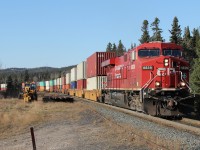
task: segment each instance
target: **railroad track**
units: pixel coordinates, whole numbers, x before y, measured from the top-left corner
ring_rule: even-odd
[[[75,98],[75,99],[89,102],[90,103],[96,103],[101,106],[106,107],[117,110],[118,111],[131,115],[141,119],[149,121],[160,124],[161,125],[169,127],[172,127],[176,129],[186,131],[193,134],[200,136],[200,121],[184,118],[181,119],[183,120],[179,120],[173,121],[175,120],[169,120],[161,118],[155,117],[149,115],[134,111],[118,107],[110,105],[108,105],[101,103],[96,102],[82,98],[73,97]]]
[[[200,121],[194,120],[192,119],[182,118],[182,120],[169,120],[161,118],[155,117],[149,115],[134,111],[118,107],[110,105],[105,105],[107,104],[100,103],[93,101],[82,98],[70,96],[71,97],[77,100],[79,100],[86,101],[90,103],[94,103],[101,106],[106,107],[117,110],[118,111],[134,116],[138,118],[152,122],[157,123],[164,126],[176,128],[175,129],[186,131],[193,134],[200,136]],[[59,99],[59,94],[61,98],[66,96],[67,95],[63,94],[56,93],[57,99]],[[50,95],[54,95],[56,94],[52,94]]]

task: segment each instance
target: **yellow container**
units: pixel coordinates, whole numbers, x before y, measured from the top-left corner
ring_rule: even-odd
[[[88,90],[87,89],[84,93],[85,99],[90,99],[90,91]]]
[[[84,91],[82,90],[75,90],[75,96],[82,98],[84,98]]]
[[[75,96],[75,90],[73,89],[71,89],[67,92],[69,92],[69,95],[74,96]]]

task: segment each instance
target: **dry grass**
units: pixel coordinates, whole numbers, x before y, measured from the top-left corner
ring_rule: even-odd
[[[74,109],[70,109],[75,106],[74,105],[73,103],[44,103],[41,101],[39,101],[31,103],[24,103],[23,100],[5,99],[7,100],[0,100],[0,139],[2,139],[6,138],[10,136],[16,135],[20,133],[24,133],[28,131],[30,126],[34,126],[43,122],[60,120],[61,119],[71,119],[76,120],[74,119],[79,119],[77,114],[73,113],[72,112],[72,111],[78,113],[84,109],[85,108],[81,107],[81,103],[76,104],[76,106]],[[72,110],[77,109],[76,112]]]

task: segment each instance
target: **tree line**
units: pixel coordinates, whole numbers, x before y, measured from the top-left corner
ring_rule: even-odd
[[[182,31],[181,26],[177,17],[175,16],[173,20],[171,25],[171,29],[169,31],[170,35],[169,40],[171,42],[182,46],[183,48],[183,56],[190,64],[190,82],[194,93],[196,93],[200,94],[200,32],[199,28],[195,28],[191,31],[189,27],[190,26],[184,27],[184,28],[183,34]],[[162,34],[163,30],[161,29],[159,25],[160,23],[160,19],[156,17],[153,22],[149,24],[148,20],[144,20],[142,24],[141,30],[142,32],[141,38],[139,40],[140,44],[146,43],[154,41],[158,41],[165,42],[165,40],[162,36]],[[115,43],[111,44],[110,41],[107,45],[106,50],[108,52],[115,52],[117,56],[121,56],[126,50],[125,46],[123,45],[121,39],[117,47]],[[131,44],[131,48],[129,49],[133,49],[137,45],[135,44]],[[152,35],[150,35],[149,30],[149,25],[152,32]]]

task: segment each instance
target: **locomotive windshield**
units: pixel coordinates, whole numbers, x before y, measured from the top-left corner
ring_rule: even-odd
[[[177,49],[178,50],[165,49],[164,51],[163,49],[163,54],[164,56],[168,56],[181,57],[181,51]]]
[[[161,55],[160,54],[160,50],[158,49],[141,49],[140,51],[139,49],[138,56],[141,57],[153,57]]]

